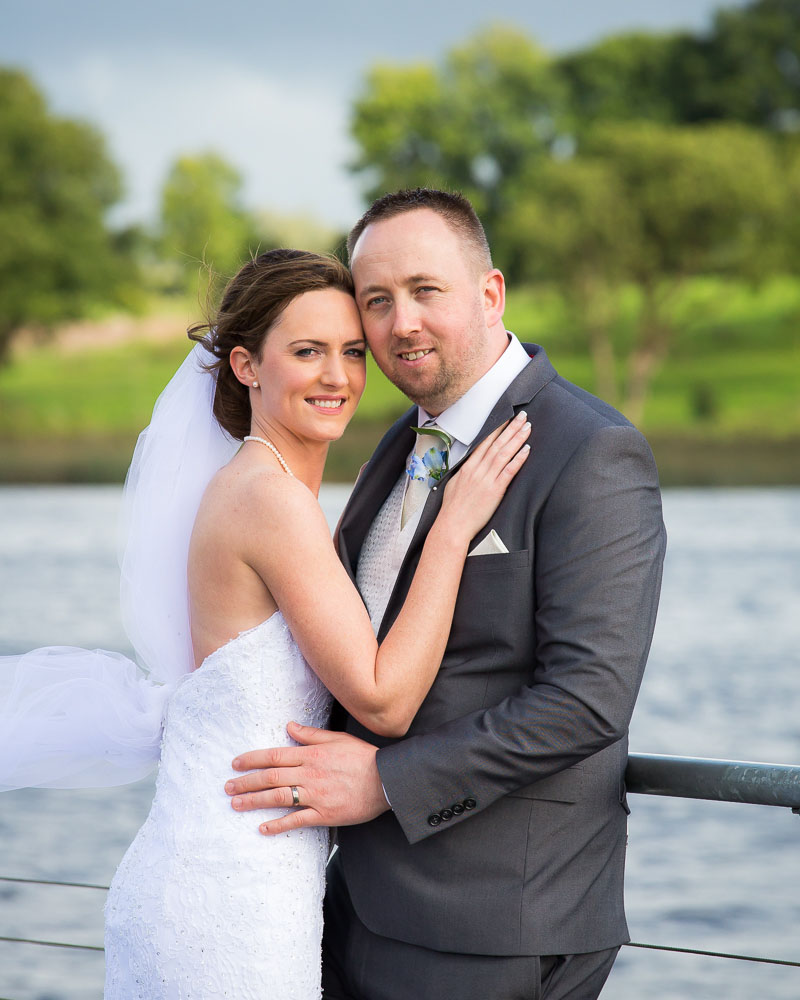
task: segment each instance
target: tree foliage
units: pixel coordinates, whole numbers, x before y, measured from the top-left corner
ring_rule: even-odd
[[[597,121],[626,121],[638,119],[664,123],[679,121],[681,112],[676,102],[675,74],[687,37],[682,35],[654,35],[638,32],[613,36],[579,51],[570,53],[555,60],[555,66],[567,86],[573,127],[577,135]]]
[[[160,243],[163,257],[174,266],[176,285],[192,291],[198,287],[198,273],[201,288],[205,288],[210,273],[225,278],[230,277],[250,254],[258,249],[259,239],[256,223],[241,203],[242,177],[236,169],[214,151],[196,155],[185,155],[176,160],[169,171],[162,190]]]
[[[686,278],[702,275],[734,276],[753,282],[779,270],[795,270],[800,232],[800,146],[774,133],[797,102],[795,74],[800,82],[800,6],[796,0],[760,0],[741,10],[720,12],[707,36],[630,34],[607,39],[582,51],[553,59],[518,32],[498,28],[475,36],[436,66],[375,67],[354,109],[353,133],[362,150],[355,167],[369,179],[369,195],[427,183],[463,191],[473,202],[486,225],[496,262],[513,282],[548,282],[561,288],[595,364],[597,390],[640,420],[650,381],[670,350],[673,334],[671,305]],[[622,289],[634,289],[639,307],[624,336],[613,336]]]
[[[726,124],[679,128],[636,122],[597,126],[581,155],[565,163],[550,161],[534,166],[518,185],[514,211],[501,228],[506,235],[505,255],[521,280],[546,280],[559,285],[577,310],[595,365],[598,392],[620,403],[634,420],[641,419],[650,381],[669,351],[674,333],[671,304],[686,278],[699,275],[731,275],[757,280],[783,267],[787,245],[779,236],[787,215],[788,198],[782,161],[771,138],[756,130]],[[640,301],[636,322],[625,343],[613,340],[613,306],[623,285],[636,287]],[[617,387],[617,356],[627,355],[625,385]]]
[[[92,302],[110,300],[124,275],[124,263],[105,224],[106,211],[121,195],[120,175],[108,156],[101,135],[88,125],[52,115],[43,97],[23,72],[0,68],[0,359],[6,354],[14,331],[27,323],[46,327],[58,320],[81,315]]]
[[[781,132],[800,131],[800,4],[795,0],[759,0],[744,7],[719,9],[708,32],[698,35],[686,33],[655,35],[640,33],[618,35],[556,60],[566,81],[578,131],[594,121],[643,119],[686,124],[715,120],[736,121]]]
[[[371,198],[386,190],[423,185],[457,188],[470,198],[483,220],[490,238],[495,234],[495,221],[504,208],[506,186],[530,159],[549,153],[564,128],[566,109],[566,90],[542,49],[515,30],[497,26],[482,32],[448,54],[441,69],[425,65],[375,67],[368,75],[361,95],[355,102],[351,129],[361,151],[353,168],[367,178],[367,196]]]
[[[789,210],[785,217],[787,256],[794,266],[786,270],[800,271],[800,139],[796,139],[793,143],[784,148],[783,162],[786,175],[787,199]]]
[[[683,121],[697,121],[716,119],[734,120],[782,132],[800,131],[800,4],[795,0],[758,0],[742,8],[718,10],[711,31],[705,36],[685,38],[681,54],[681,76],[685,85],[677,92]]]

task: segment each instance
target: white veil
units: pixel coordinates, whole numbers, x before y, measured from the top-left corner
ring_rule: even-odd
[[[125,483],[121,556],[121,601],[123,621],[140,665],[115,652],[54,646],[0,659],[0,791],[29,786],[66,788],[116,785],[139,780],[158,762],[163,714],[170,694],[193,666],[187,584],[187,561],[190,536],[200,500],[210,479],[234,454],[240,443],[223,431],[211,412],[216,379],[202,365],[215,360],[203,345],[197,343],[156,402],[150,425],[140,435]]]

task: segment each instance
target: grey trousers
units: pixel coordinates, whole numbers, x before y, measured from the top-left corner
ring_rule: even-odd
[[[567,956],[489,956],[438,952],[376,935],[367,929],[355,914],[335,857],[329,864],[323,942],[323,1000],[486,1000],[597,1000],[610,971],[619,949]]]

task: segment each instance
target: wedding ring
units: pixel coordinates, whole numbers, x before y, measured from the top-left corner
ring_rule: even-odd
[[[298,791],[297,786],[292,785],[290,787],[292,795],[292,802],[293,806],[299,806],[300,802],[300,799]]]

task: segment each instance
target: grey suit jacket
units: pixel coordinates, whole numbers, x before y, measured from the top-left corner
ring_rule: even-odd
[[[532,424],[531,454],[476,544],[493,527],[510,551],[467,558],[448,642],[439,672],[405,739],[378,738],[350,718],[346,730],[379,745],[378,768],[393,809],[369,823],[339,830],[340,862],[359,919],[378,934],[442,951],[495,955],[569,954],[610,948],[628,939],[622,899],[627,816],[624,782],[628,728],[654,629],[665,541],[656,468],[645,438],[616,410],[558,376],[540,347],[525,345],[534,358],[499,400],[477,440],[524,407]],[[339,527],[340,556],[353,578],[366,531],[397,480],[413,441],[414,408],[388,430],[357,484]],[[441,487],[430,494],[379,631],[385,636],[401,607],[442,496]]]

